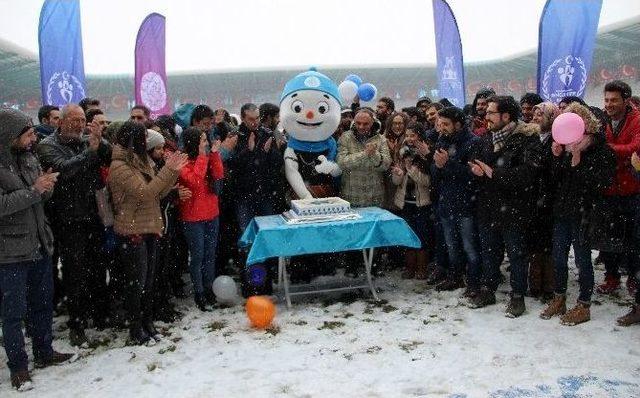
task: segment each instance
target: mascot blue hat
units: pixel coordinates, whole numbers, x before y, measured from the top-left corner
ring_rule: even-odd
[[[320,91],[332,96],[341,104],[342,104],[341,98],[339,92],[338,87],[332,80],[322,73],[317,72],[316,68],[312,67],[310,70],[299,74],[289,81],[286,84],[280,98],[280,102],[291,93],[303,90],[311,90]]]

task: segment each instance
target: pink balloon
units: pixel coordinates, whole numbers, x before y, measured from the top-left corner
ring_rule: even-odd
[[[555,142],[564,145],[573,143],[579,141],[584,134],[585,126],[583,119],[578,114],[568,112],[559,115],[554,121],[552,125],[552,136]]]

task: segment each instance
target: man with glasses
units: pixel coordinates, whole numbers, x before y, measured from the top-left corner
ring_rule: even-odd
[[[512,96],[492,96],[487,99],[486,118],[488,133],[482,137],[469,165],[479,185],[479,191],[477,197],[477,218],[481,249],[482,264],[481,291],[469,301],[472,308],[479,308],[496,303],[495,292],[501,280],[500,267],[505,247],[510,261],[511,271],[511,299],[505,315],[509,317],[518,317],[525,312],[524,294],[527,290],[527,272],[528,256],[525,237],[530,221],[530,217],[536,205],[534,192],[541,161],[541,147],[537,126],[520,121],[520,107]]]
[[[101,251],[103,231],[96,201],[96,191],[104,187],[99,172],[101,166],[110,164],[111,147],[102,137],[102,130],[94,121],[87,125],[84,111],[77,105],[69,104],[62,109],[59,129],[38,144],[37,150],[43,169],[60,173],[55,190],[46,208],[59,249],[62,265],[65,290],[67,292],[69,317],[68,323],[71,344],[79,346],[88,343],[84,330],[87,325],[87,318],[92,315],[97,323],[105,321],[96,317],[104,315],[104,309],[96,309],[96,303],[104,303],[97,295],[105,290],[98,285],[103,285],[107,282],[100,279],[100,273],[95,271],[94,264]],[[86,128],[89,134],[84,134]]]

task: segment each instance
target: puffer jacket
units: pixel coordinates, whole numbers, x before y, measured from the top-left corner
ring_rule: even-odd
[[[127,150],[116,144],[113,149],[113,156],[108,179],[108,185],[111,192],[114,210],[114,231],[119,235],[126,236],[130,235],[153,234],[161,235],[163,231],[163,220],[160,205],[160,200],[169,193],[177,181],[178,173],[165,166],[156,175],[150,162],[145,162],[138,156],[134,154],[129,155]]]
[[[39,194],[32,186],[42,171],[36,156],[29,152],[23,152],[17,153],[11,149],[11,143],[18,134],[14,130],[15,126],[20,125],[26,126],[30,124],[30,118],[24,113],[14,110],[3,110],[0,119],[0,264],[23,262],[41,259],[40,248],[44,249],[50,256],[53,251],[53,236],[44,212],[43,202],[50,197],[50,193]]]
[[[391,164],[391,159],[386,139],[382,135],[375,133],[364,142],[360,141],[352,129],[343,133],[338,143],[338,149],[337,162],[342,171],[341,184],[341,197],[348,201],[355,207],[376,206],[382,206],[384,201],[384,174]],[[370,142],[376,143],[379,151],[370,157],[365,154],[365,144]]]

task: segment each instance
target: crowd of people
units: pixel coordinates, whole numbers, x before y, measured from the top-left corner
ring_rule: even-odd
[[[58,353],[51,347],[53,311],[68,314],[69,342],[77,347],[89,343],[84,329],[127,326],[132,343],[149,345],[161,337],[153,321],[173,322],[181,315],[173,308],[172,297],[186,297],[183,273],[189,274],[197,309],[210,312],[217,300],[211,286],[216,275],[238,273],[244,295],[270,294],[273,263],[262,264],[266,275],[258,284],[245,268],[246,248],[237,248],[236,241],[253,217],[286,211],[290,192],[283,172],[287,132],[279,130],[279,107],[274,104],[243,104],[239,117],[205,105],[184,104],[173,113],[152,119],[146,106],[135,105],[127,121],[109,121],[96,99],[87,98],[75,105],[41,107],[36,126],[26,114],[12,109],[0,109],[0,285],[4,344],[13,386],[19,388],[30,382],[21,322],[32,339],[36,368],[67,362],[72,354]],[[573,325],[589,321],[594,282],[593,249],[606,268],[604,283],[594,288],[599,294],[613,294],[621,287],[621,275],[626,274],[626,287],[635,300],[630,312],[616,320],[621,327],[640,323],[640,170],[640,102],[626,82],[612,81],[604,87],[604,109],[587,105],[579,97],[566,97],[557,105],[528,92],[519,101],[484,87],[463,110],[446,101],[420,98],[414,107],[397,110],[392,98],[380,97],[374,109],[360,106],[356,97],[351,107],[345,108],[335,136],[341,177],[332,179],[333,192],[313,192],[319,196],[341,196],[354,207],[381,206],[405,219],[423,243],[420,249],[391,248],[376,257],[376,273],[402,267],[402,278],[422,280],[440,291],[460,290],[472,309],[496,304],[496,289],[506,279],[502,267],[506,252],[511,293],[505,315],[516,318],[526,312],[525,297],[546,302],[541,319],[559,317],[562,324]],[[335,272],[335,266],[344,266],[346,274],[356,274],[362,258],[346,253],[298,263],[298,278],[306,280],[319,272]],[[582,140],[564,146],[553,140],[551,129],[555,118],[565,111],[577,114],[586,125]],[[579,293],[574,306],[567,307],[568,261],[572,247],[578,272]],[[119,322],[118,310],[127,316]]]

